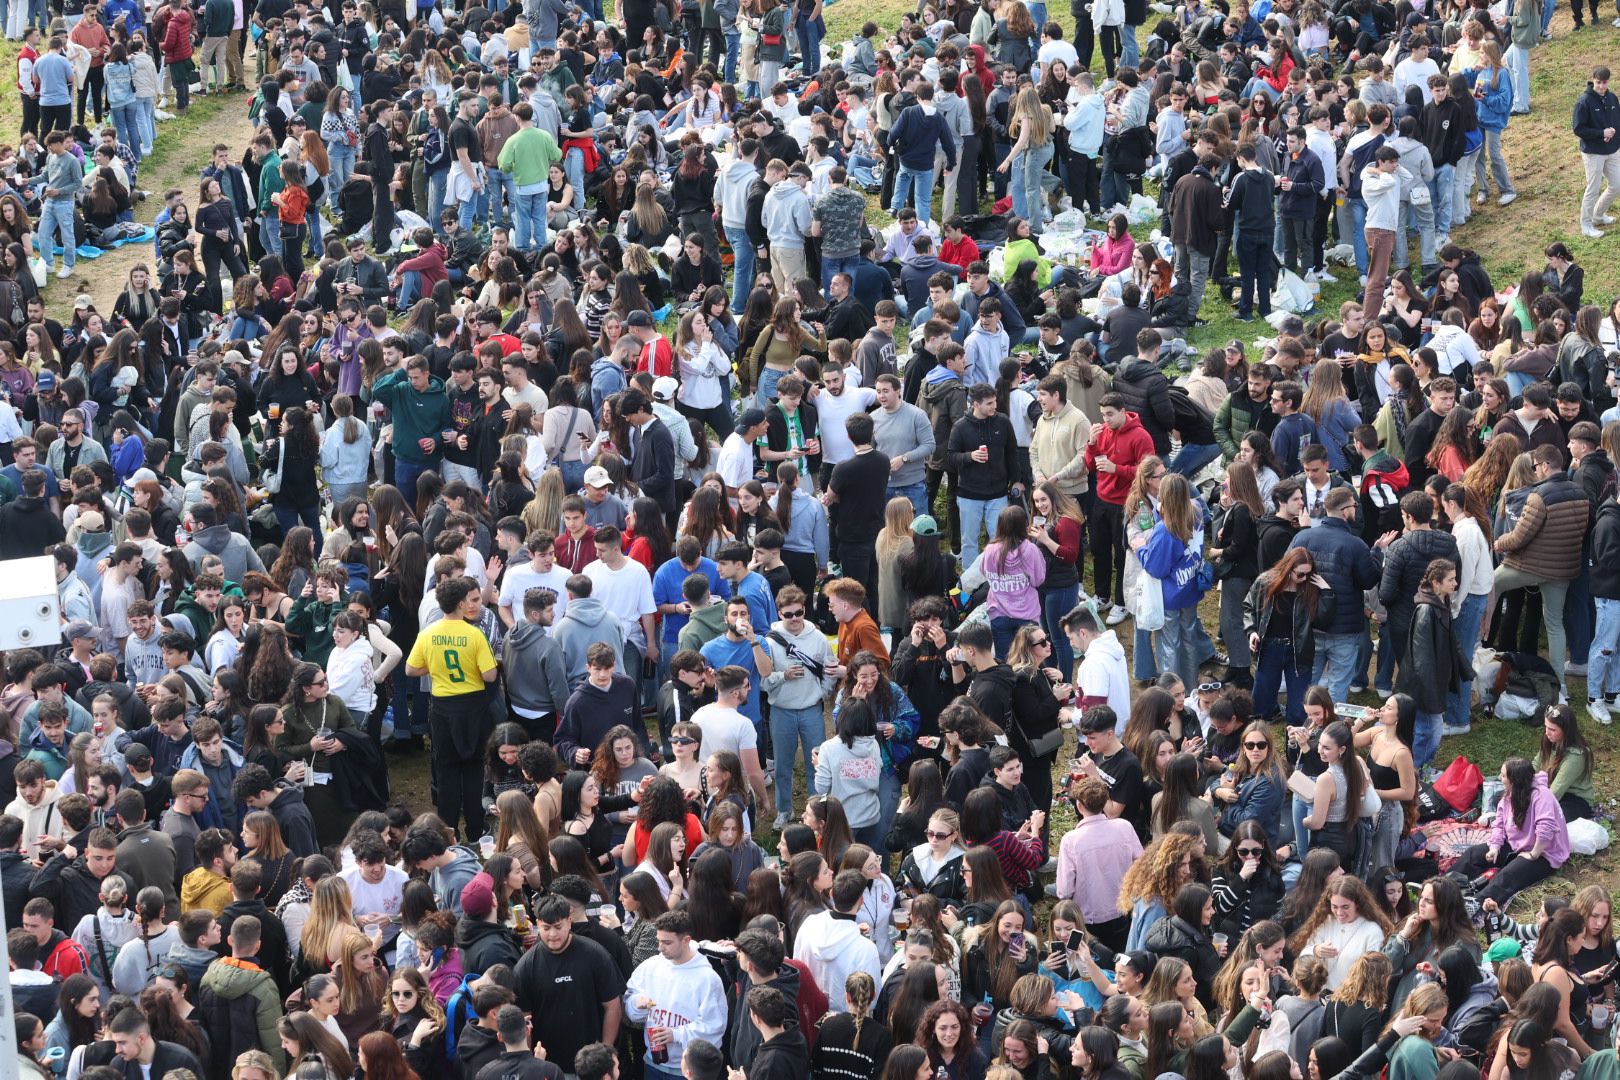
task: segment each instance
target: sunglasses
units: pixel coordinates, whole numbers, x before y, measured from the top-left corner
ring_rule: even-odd
[[[1223,688],[1223,683],[1216,681],[1201,683],[1197,686],[1197,691],[1201,693],[1219,693]]]
[[[1042,638],[1044,639],[1029,642],[1030,646],[1034,648],[1047,648],[1051,647],[1051,643],[1050,639]]]
[[[925,837],[932,840],[943,840],[948,839],[955,834],[949,831],[937,831],[929,830],[925,832]]]
[[[805,614],[805,609],[783,610],[779,611],[779,615],[784,619],[791,619],[803,617]]]
[[[677,737],[671,739],[672,745],[692,745],[696,744],[698,740],[687,737]]]
[[[1264,749],[1268,748],[1270,744],[1265,741],[1247,741],[1243,744],[1246,749]]]
[[[1256,846],[1241,846],[1236,849],[1237,853],[1240,857],[1260,857],[1264,855],[1264,848]]]
[[[391,991],[391,997],[397,999],[410,998],[416,996],[416,991],[408,989],[406,990],[399,990]]]

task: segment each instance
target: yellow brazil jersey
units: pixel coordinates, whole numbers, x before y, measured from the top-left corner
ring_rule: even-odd
[[[486,686],[483,673],[496,669],[496,661],[486,638],[479,628],[459,619],[444,619],[420,631],[407,660],[409,667],[428,670],[432,681],[432,695],[438,697],[457,696],[482,691]]]

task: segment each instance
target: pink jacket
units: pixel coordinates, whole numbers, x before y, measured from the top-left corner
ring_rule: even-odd
[[[1488,841],[1491,848],[1498,849],[1505,844],[1515,853],[1525,853],[1531,850],[1539,839],[1544,845],[1543,854],[1552,868],[1556,869],[1565,863],[1571,854],[1566,821],[1557,798],[1552,795],[1545,772],[1537,772],[1528,805],[1526,823],[1511,822],[1512,806],[1506,797],[1499,803]],[[1497,862],[1498,867],[1505,864],[1511,852],[1504,852]]]
[[[1116,239],[1106,238],[1092,250],[1090,262],[1092,271],[1105,275],[1116,274],[1128,267],[1136,247],[1136,241],[1127,233]]]

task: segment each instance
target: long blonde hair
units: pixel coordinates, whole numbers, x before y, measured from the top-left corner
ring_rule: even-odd
[[[1184,543],[1191,540],[1199,525],[1199,509],[1193,498],[1191,485],[1187,478],[1175,473],[1169,473],[1161,479],[1159,511],[1161,518],[1168,532]]]
[[[1009,132],[1016,140],[1024,125],[1029,125],[1028,146],[1041,146],[1051,140],[1055,124],[1051,109],[1041,99],[1037,90],[1031,85],[1019,92],[1015,100],[1009,125]],[[1023,8],[1015,1],[1014,10]]]
[[[1135,474],[1124,504],[1124,515],[1127,519],[1134,515],[1137,509],[1142,503],[1150,501],[1147,485],[1151,477],[1164,467],[1163,460],[1156,455],[1149,455],[1138,461]]]
[[[375,955],[371,973],[363,974],[356,971],[354,965],[355,958],[365,951],[376,953],[376,947],[366,935],[357,931],[345,933],[339,944],[338,957],[333,964],[334,971],[340,972],[340,1010],[346,1014],[352,1014],[368,1003],[374,1002],[379,1004],[387,989],[388,981],[387,969],[380,955]]]
[[[300,948],[303,953],[316,961],[330,964],[334,956],[333,946],[340,943],[337,934],[348,929],[361,934],[353,914],[353,902],[349,888],[342,878],[335,875],[321,879],[315,886],[308,915],[302,934]]]
[[[543,471],[535,485],[535,495],[520,514],[530,534],[542,530],[555,533],[561,528],[561,504],[567,494],[561,472],[558,468],[552,467]]]
[[[903,496],[896,496],[888,501],[885,508],[885,524],[876,541],[876,548],[879,554],[885,557],[893,554],[902,544],[910,539],[910,528],[914,515],[910,500]]]

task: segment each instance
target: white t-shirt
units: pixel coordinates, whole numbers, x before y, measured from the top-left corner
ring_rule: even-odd
[[[531,561],[508,567],[503,578],[499,602],[501,607],[509,608],[515,620],[522,621],[522,605],[525,592],[532,588],[544,588],[553,590],[558,595],[553,615],[559,620],[565,612],[567,603],[566,581],[570,575],[568,571],[554,564],[550,572],[543,574],[535,570]]]
[[[753,455],[753,448],[739,432],[735,431],[725,439],[716,463],[716,470],[723,479],[728,488],[739,488],[754,476]]]
[[[503,399],[514,409],[523,404],[529,404],[536,415],[543,415],[549,407],[547,395],[537,384],[531,382],[520,392],[509,385],[502,390]]]
[[[875,388],[855,386],[846,385],[842,394],[835,396],[824,390],[816,395],[814,402],[818,412],[818,427],[823,463],[835,465],[854,457],[854,447],[849,439],[845,425],[847,418],[857,412],[867,411],[877,403]]]
[[[384,927],[383,938],[385,945],[391,942],[400,929],[398,922],[403,889],[409,878],[403,871],[390,864],[385,870],[382,881],[376,884],[366,882],[358,865],[342,872],[340,876],[348,887],[352,901],[352,910],[356,917],[374,914],[387,914],[395,921]]]
[[[726,750],[738,754],[745,749],[757,749],[757,735],[752,721],[735,709],[718,703],[711,703],[700,708],[692,714],[691,721],[699,725],[702,730],[701,752],[706,756],[720,750]]]
[[[640,616],[655,613],[656,609],[649,573],[643,565],[635,560],[626,558],[622,566],[616,571],[600,560],[589,563],[583,573],[593,581],[592,597],[600,600],[606,609],[620,619],[627,641],[642,649],[646,648],[646,638],[639,620]]]
[[[1037,54],[1037,61],[1042,67],[1043,73],[1046,65],[1055,61],[1063,63],[1067,68],[1078,63],[1077,51],[1073,44],[1064,40],[1048,40],[1041,45]]]

